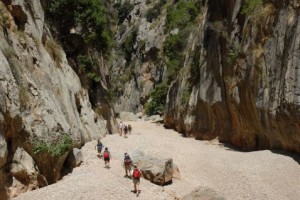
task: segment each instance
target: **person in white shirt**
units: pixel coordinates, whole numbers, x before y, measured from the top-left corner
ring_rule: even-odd
[[[120,121],[119,126],[120,132],[120,136],[122,136],[123,132],[124,125],[122,121]]]

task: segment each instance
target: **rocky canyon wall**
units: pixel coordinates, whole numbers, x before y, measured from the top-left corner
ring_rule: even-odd
[[[93,139],[100,138],[114,131],[114,114],[112,106],[107,101],[107,104],[92,105],[88,90],[82,86],[81,81],[68,62],[64,51],[57,40],[53,38],[45,19],[45,8],[44,1],[26,1],[18,0],[6,1],[2,0],[0,4],[0,122],[0,190],[17,185],[25,190],[44,186],[55,182],[61,178],[61,173],[66,158],[72,147],[81,147],[84,143]],[[93,101],[99,102],[99,98],[104,102],[106,94],[104,90],[102,97],[93,97]],[[105,81],[100,83],[103,87],[99,89],[105,90]],[[93,111],[101,108],[103,113]]]
[[[188,137],[194,137],[198,139],[210,139],[217,138],[221,141],[230,143],[244,150],[270,149],[284,149],[300,153],[299,117],[300,113],[299,90],[299,2],[294,0],[281,1],[241,0],[231,0],[219,1],[215,0],[175,1],[171,0],[161,1],[152,0],[146,1],[132,0],[130,1],[115,1],[116,8],[122,11],[126,8],[128,12],[123,12],[118,24],[116,38],[121,51],[115,50],[113,54],[114,58],[111,67],[111,80],[114,84],[116,97],[115,108],[117,112],[122,111],[138,112],[147,110],[148,103],[152,101],[151,92],[156,90],[161,84],[169,88],[165,110],[161,109],[160,113],[164,113],[164,122],[166,127],[173,128]],[[164,102],[154,102],[154,107],[162,106]]]
[[[199,39],[193,42],[189,49],[194,49],[196,57],[186,54],[185,63],[178,78],[173,82],[169,90],[164,122],[166,126],[177,130],[187,136],[199,139],[210,139],[217,138],[221,141],[230,143],[244,150],[270,149],[284,149],[300,153],[300,111],[299,92],[300,40],[299,36],[300,30],[300,5],[298,1],[289,0],[285,1],[252,1],[253,4],[246,4],[250,1],[232,0],[221,1],[212,0],[207,2],[202,11],[204,20],[199,23]]]

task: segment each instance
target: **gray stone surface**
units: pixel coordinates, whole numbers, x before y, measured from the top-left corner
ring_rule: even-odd
[[[7,15],[10,20],[10,24],[5,27],[1,24],[0,29],[0,134],[5,140],[0,140],[0,167],[5,163],[7,154],[12,154],[20,148],[25,149],[28,156],[33,158],[39,167],[39,171],[47,180],[47,182],[52,183],[60,179],[60,172],[68,152],[53,158],[47,151],[40,154],[33,154],[34,144],[34,140],[39,140],[49,144],[54,144],[61,139],[64,133],[70,136],[75,146],[81,146],[86,142],[95,139],[100,138],[114,131],[113,109],[108,105],[98,105],[105,107],[104,111],[108,113],[96,113],[92,107],[87,89],[82,86],[79,78],[75,72],[69,64],[65,53],[58,43],[52,36],[48,26],[44,20],[45,13],[40,1],[11,0],[13,1],[4,1],[7,3],[6,7],[0,1],[1,7],[7,8],[3,14]],[[5,141],[9,139],[12,144],[8,152]],[[21,170],[20,166],[14,164],[13,170]],[[23,172],[28,176],[28,169],[24,167]],[[51,53],[51,49],[57,53],[56,57]],[[8,176],[10,172],[2,173],[3,176]],[[51,42],[57,45],[46,45]]]
[[[167,159],[163,158],[155,158],[148,155],[146,155],[141,151],[136,151],[129,153],[132,159],[133,163],[137,164],[139,169],[141,170],[143,178],[144,178],[155,184],[160,185],[165,185],[171,183],[174,176],[174,171],[176,175],[176,178],[180,177],[180,174],[177,166],[173,164],[173,160],[170,158]]]

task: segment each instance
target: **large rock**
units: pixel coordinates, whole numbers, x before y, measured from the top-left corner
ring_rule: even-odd
[[[136,151],[131,153],[130,154],[133,161],[133,162],[137,164],[139,169],[141,170],[143,178],[144,178],[158,185],[165,185],[171,183],[174,176],[174,174],[176,174],[176,178],[180,177],[179,172],[177,166],[173,164],[173,160],[170,158],[166,159],[162,158],[156,158],[146,155],[144,155],[144,153],[140,151]]]
[[[30,155],[22,148],[18,148],[15,153],[13,157],[13,161],[11,167],[11,175],[24,185],[28,187],[28,189],[34,189],[43,186],[47,184],[45,179],[41,176],[38,168],[36,164]]]

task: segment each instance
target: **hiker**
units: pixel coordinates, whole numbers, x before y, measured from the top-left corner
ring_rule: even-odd
[[[139,187],[140,183],[141,171],[137,168],[137,164],[132,165],[134,166],[134,169],[132,174],[132,178],[134,186],[134,188],[133,192],[137,194],[137,196],[139,195],[140,191],[141,191]]]
[[[131,178],[130,177],[131,174],[130,174],[132,163],[132,161],[130,157],[127,153],[124,153],[124,163],[125,173],[125,177]]]
[[[103,146],[103,145],[100,140],[99,138],[97,141],[97,143],[96,147],[98,154],[97,156],[101,159],[102,155],[101,154]]]
[[[105,149],[103,153],[103,157],[105,162],[105,168],[110,168],[109,164],[110,162],[111,155],[109,151],[108,152],[108,147],[105,147]]]
[[[119,126],[120,132],[120,136],[122,136],[123,132],[123,127],[124,125],[122,121],[120,121]]]
[[[131,134],[132,128],[130,124],[128,124],[128,133]]]
[[[123,130],[125,139],[126,137],[127,139],[128,128],[126,124],[124,124],[124,129]]]

